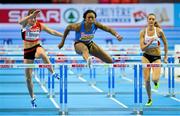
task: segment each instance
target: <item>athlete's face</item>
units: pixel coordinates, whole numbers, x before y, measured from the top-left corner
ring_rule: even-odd
[[[95,19],[95,14],[93,13],[89,13],[87,14],[85,19],[87,23],[91,24],[95,22],[96,18]]]
[[[36,23],[36,17],[35,17],[31,19],[28,19],[28,24],[32,26]]]
[[[151,26],[153,26],[155,24],[156,18],[154,15],[149,15],[147,21],[148,21],[148,25]]]

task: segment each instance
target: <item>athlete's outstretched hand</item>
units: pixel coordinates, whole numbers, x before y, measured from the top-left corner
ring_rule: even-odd
[[[120,35],[117,35],[116,38],[120,41],[124,38]]]
[[[166,55],[164,58],[164,63],[168,63],[168,57]]]
[[[31,14],[35,17],[40,13],[40,10],[36,10]]]
[[[60,49],[64,46],[64,42],[62,42],[58,44],[58,48]]]

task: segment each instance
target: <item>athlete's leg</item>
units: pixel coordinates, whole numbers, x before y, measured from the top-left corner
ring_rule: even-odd
[[[32,77],[32,68],[26,68],[25,71],[25,75],[28,89],[29,93],[32,99],[33,98],[34,98],[33,86]],[[25,59],[24,58],[24,63],[27,64],[32,64],[34,61],[33,60]]]
[[[96,57],[102,60],[103,62],[108,63],[113,63],[113,61],[110,55],[108,54],[101,48],[96,44],[94,43],[93,42],[90,48],[90,54],[91,54]]]
[[[35,55],[36,58],[40,58],[41,57],[42,58],[44,63],[47,64],[51,64],[51,63],[46,53],[45,54],[45,50],[41,47],[37,47]],[[54,72],[55,74],[53,67],[51,67],[47,69],[53,74]]]
[[[150,103],[152,99],[151,95],[151,91],[150,78],[150,69],[152,68],[144,68],[143,71],[144,80],[147,94],[148,95],[148,99],[149,99],[147,104],[147,106],[149,102]],[[149,61],[146,57],[142,56],[142,63],[151,63]],[[151,102],[150,106],[152,104]]]
[[[89,55],[90,57],[88,48],[84,43],[80,42],[79,42],[74,45],[76,53],[77,53],[83,56],[83,57],[87,62],[89,57]]]
[[[158,81],[159,83],[159,79],[161,74],[161,67],[153,67],[152,70],[152,79],[155,85],[155,89],[158,89],[159,85]],[[160,59],[153,62],[154,63],[161,63],[161,60]]]

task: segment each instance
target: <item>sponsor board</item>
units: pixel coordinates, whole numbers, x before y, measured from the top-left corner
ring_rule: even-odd
[[[41,10],[40,16],[38,16],[38,20],[43,21],[41,22],[47,23],[53,26],[59,27],[63,27],[68,25],[68,24],[81,22],[83,20],[83,14],[86,10],[90,9],[94,10],[97,14],[97,21],[109,26],[115,26],[119,27],[124,26],[145,26],[147,22],[146,17],[149,13],[153,13],[156,14],[157,19],[163,27],[164,26],[174,26],[174,5],[172,4],[136,4],[132,5],[126,4],[106,4],[102,5],[96,4],[87,5],[83,4],[59,5],[52,5],[54,4],[48,5],[45,4],[43,5],[32,4],[27,6],[23,5],[0,5],[0,11],[1,15],[0,24],[17,24],[18,20],[26,15],[29,8],[36,8]]]

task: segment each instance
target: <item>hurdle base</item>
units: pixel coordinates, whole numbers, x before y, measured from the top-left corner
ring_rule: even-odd
[[[59,115],[68,115],[68,112],[64,111],[59,111]]]
[[[48,98],[52,97],[51,96],[48,92],[47,97]]]
[[[140,110],[134,110],[132,114],[133,115],[143,115],[143,111],[142,110],[138,111]]]
[[[172,94],[172,97],[176,97],[175,94]]]
[[[110,97],[115,98],[117,96],[115,94],[111,94]]]
[[[167,95],[164,96],[166,97],[171,97],[171,94],[167,94]]]

